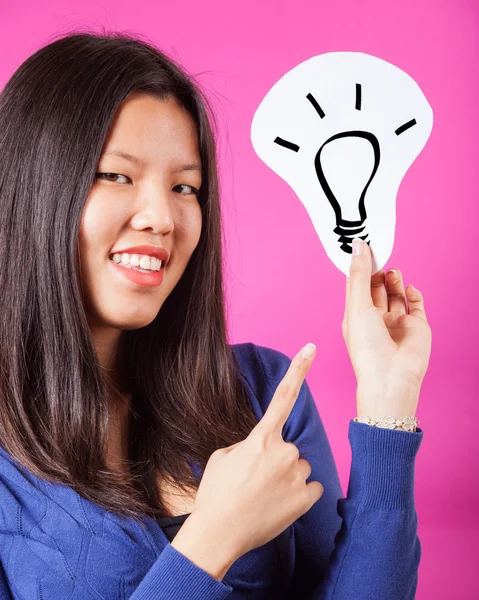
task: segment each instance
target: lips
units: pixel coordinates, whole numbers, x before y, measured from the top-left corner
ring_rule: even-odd
[[[164,270],[163,264],[159,271],[154,271],[144,272],[132,267],[129,268],[121,264],[117,264],[110,259],[110,263],[117,273],[120,274],[127,279],[136,284],[144,286],[157,286],[161,284],[163,280]]]

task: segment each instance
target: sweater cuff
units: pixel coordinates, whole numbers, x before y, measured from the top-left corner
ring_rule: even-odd
[[[178,600],[178,598],[188,598],[188,600],[223,600],[229,597],[233,591],[232,587],[218,580],[192,562],[169,543],[147,573],[138,587],[130,598],[134,600]]]
[[[424,432],[419,428],[414,432],[375,427],[367,424],[356,422],[351,419],[349,425],[348,437],[350,442],[352,453],[351,471],[347,497],[364,506],[398,509],[414,508],[414,478],[415,458],[423,438]]]

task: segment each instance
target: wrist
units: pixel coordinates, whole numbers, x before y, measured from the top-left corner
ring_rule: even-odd
[[[388,383],[384,384],[375,383],[374,385],[358,384],[356,396],[357,406],[357,417],[363,417],[368,416],[374,419],[378,419],[382,416],[392,416],[399,420],[405,417],[415,417],[419,400],[420,389],[415,386],[409,386]]]
[[[172,546],[197,566],[219,581],[221,581],[231,566],[239,557],[225,537],[222,531],[220,536],[214,529],[214,524],[205,521],[199,515],[193,511],[183,524],[171,543]]]

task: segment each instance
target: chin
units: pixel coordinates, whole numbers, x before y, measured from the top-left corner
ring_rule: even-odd
[[[136,315],[129,317],[131,318],[125,317],[124,319],[118,320],[114,327],[123,330],[130,330],[139,329],[147,326],[151,324],[156,317],[159,312],[156,312],[149,315]]]
[[[158,314],[159,308],[157,310],[139,311],[137,306],[135,311],[126,311],[124,306],[122,310],[116,311],[112,310],[111,312],[104,311],[98,315],[97,322],[103,323],[104,326],[120,330],[131,330],[143,328],[151,324]]]

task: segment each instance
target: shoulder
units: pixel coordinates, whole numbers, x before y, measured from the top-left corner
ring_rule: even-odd
[[[281,351],[266,346],[262,346],[251,342],[230,345],[240,364],[248,370],[260,369],[264,375],[270,376],[274,376],[279,372],[283,374],[284,367],[288,368],[292,358]]]
[[[0,572],[0,597],[4,598],[1,592],[8,582],[14,582],[14,591],[24,597],[35,597],[35,591],[31,589],[33,584],[32,573],[36,575],[49,570],[45,565],[46,559],[51,560],[53,552],[39,558],[42,550],[34,538],[34,532],[47,513],[48,505],[46,498],[33,483],[35,476],[17,462],[4,448],[0,445],[0,528],[1,532],[0,555],[0,564],[4,569],[4,573]]]
[[[265,392],[269,389],[269,391],[274,391],[288,369],[292,359],[282,352],[275,349],[250,342],[234,344],[231,347],[240,370],[249,383],[256,391]]]
[[[21,518],[21,529],[25,533],[43,519],[47,511],[47,500],[43,492],[38,485],[39,481],[37,477],[16,461],[4,448],[0,445],[0,520],[5,531],[16,531],[19,526],[18,518]]]

